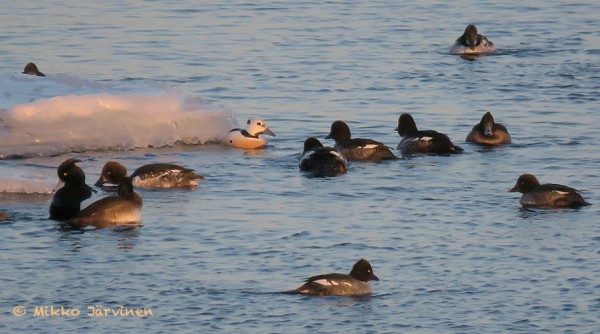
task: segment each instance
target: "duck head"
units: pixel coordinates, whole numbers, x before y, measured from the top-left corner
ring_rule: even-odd
[[[368,261],[364,259],[362,259],[355,263],[349,275],[354,278],[361,281],[366,282],[370,280],[375,280],[379,281],[379,278],[373,273],[373,269]]]
[[[464,32],[462,36],[463,42],[464,45],[468,47],[472,50],[478,45],[478,34],[476,26],[471,24],[466,27]]]
[[[37,76],[45,77],[45,74],[39,71],[37,67],[34,63],[28,63],[25,67],[22,73],[25,74]]]
[[[316,148],[323,147],[322,143],[316,138],[312,137],[305,139],[304,145],[303,156],[307,152]]]
[[[480,124],[481,129],[482,129],[485,136],[492,136],[493,134],[493,129],[495,124],[494,119],[491,113],[487,112],[481,119]]]
[[[245,129],[250,135],[255,136],[262,134],[273,136],[276,136],[267,126],[265,122],[259,119],[251,118],[252,119],[248,119],[247,124]]]
[[[333,122],[331,126],[330,133],[324,138],[329,139],[333,139],[337,142],[351,139],[351,133],[350,129],[346,123],[340,120],[336,120],[338,121]]]
[[[111,183],[115,185],[120,184],[123,178],[127,176],[127,170],[124,166],[117,162],[109,161],[103,167],[101,174],[99,178],[94,185],[100,187],[106,183]]]
[[[415,122],[413,118],[410,114],[405,113],[400,116],[398,120],[398,125],[395,131],[397,131],[401,137],[404,137],[410,135],[416,134],[418,130]]]
[[[530,191],[541,184],[539,182],[538,180],[534,175],[530,174],[522,174],[518,179],[514,187],[509,190],[508,192],[517,192],[526,193]]]

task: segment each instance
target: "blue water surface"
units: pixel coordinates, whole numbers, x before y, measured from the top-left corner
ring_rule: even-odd
[[[56,183],[56,166],[69,157],[78,157],[91,185],[107,160],[119,160],[131,170],[148,162],[170,162],[190,167],[207,177],[196,190],[138,190],[144,201],[141,228],[72,231],[47,218],[50,194],[0,194],[0,210],[9,212],[10,220],[0,223],[0,255],[2,286],[0,293],[0,333],[99,332],[174,333],[230,332],[251,333],[592,333],[600,331],[600,181],[598,177],[600,123],[600,3],[551,1],[422,1],[418,3],[402,1],[163,1],[105,2],[58,1],[2,3],[0,109],[57,95],[79,95],[122,87],[129,91],[144,93],[149,85],[165,87],[231,112],[242,125],[249,116],[263,118],[277,135],[265,150],[243,151],[212,144],[114,151],[91,150],[91,145],[66,154],[0,160],[0,181],[14,179]],[[395,148],[401,138],[394,131],[399,114],[411,112],[420,128],[445,132],[466,151],[458,156],[423,156],[379,163],[351,163],[347,174],[333,178],[309,178],[299,173],[297,165],[304,139],[314,136],[331,145],[325,137],[333,120],[346,120],[355,136],[379,140]],[[327,272],[348,272],[359,258],[369,259],[380,281],[372,283],[374,294],[370,298],[308,297],[280,293],[298,287],[306,277]],[[561,210],[524,210],[518,205],[519,194],[507,193],[521,173],[534,173],[542,183],[562,183],[579,189],[592,206]],[[514,144],[488,150],[465,143],[464,138],[487,110],[510,130]],[[498,53],[469,60],[446,52],[470,22],[497,45]],[[30,92],[13,89],[25,63],[34,61],[48,77],[36,80]],[[88,315],[90,309],[152,309],[152,316]],[[48,306],[81,310],[79,316],[35,316],[35,308]],[[57,78],[66,78],[69,84],[66,92],[56,86]],[[109,194],[99,189],[98,198]]]

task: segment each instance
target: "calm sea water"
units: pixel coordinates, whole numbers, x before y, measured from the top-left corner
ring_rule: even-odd
[[[156,333],[215,332],[270,333],[527,332],[591,333],[600,331],[600,273],[599,178],[600,43],[599,4],[551,1],[473,2],[323,1],[245,2],[175,1],[114,3],[70,1],[2,2],[0,109],[55,96],[78,95],[121,90],[145,95],[148,86],[166,87],[230,114],[242,124],[251,116],[263,118],[277,135],[266,150],[247,152],[208,144],[127,151],[86,150],[95,147],[84,138],[77,152],[51,156],[0,160],[0,189],[6,190],[10,181],[24,186],[29,194],[0,195],[0,209],[10,212],[11,220],[0,224],[1,289],[0,294],[0,333],[124,331]],[[141,228],[130,230],[68,231],[47,218],[49,195],[30,194],[42,184],[56,184],[56,165],[73,155],[80,158],[91,185],[107,160],[119,160],[131,169],[150,162],[171,162],[189,166],[208,177],[197,190],[187,191],[139,191],[145,201]],[[347,120],[355,136],[376,139],[395,147],[401,138],[393,131],[400,113],[412,113],[418,126],[444,132],[466,149],[463,155],[448,157],[418,157],[383,163],[353,163],[345,176],[323,179],[304,178],[296,166],[306,136],[324,138],[335,119]],[[278,293],[299,286],[305,277],[326,272],[347,272],[359,258],[369,259],[381,281],[373,283],[374,295],[369,299],[303,297]],[[542,182],[562,183],[578,188],[592,206],[577,210],[521,210],[517,194],[506,192],[523,172],[536,174]],[[512,132],[514,145],[486,150],[463,143],[466,135],[486,110]],[[497,44],[499,53],[471,60],[447,54],[448,48],[470,22]],[[87,316],[95,308],[151,309],[152,317]],[[34,61],[48,76],[23,87],[19,73],[27,62]],[[79,316],[34,316],[36,307],[79,309]],[[16,317],[14,307],[23,306],[27,314]],[[4,138],[19,136],[5,129]]]

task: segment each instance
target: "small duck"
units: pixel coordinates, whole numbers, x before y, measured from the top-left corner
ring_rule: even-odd
[[[351,138],[351,131],[347,124],[343,121],[337,120],[331,124],[330,133],[324,138],[336,140],[333,148],[343,155],[347,160],[362,161],[376,161],[396,159],[398,158],[391,152],[390,148],[380,142],[371,139],[355,138]]]
[[[175,164],[156,163],[144,165],[136,169],[131,176],[134,187],[149,188],[163,188],[186,187],[197,187],[198,181],[204,179],[204,176],[196,174],[193,169],[185,168]],[[95,185],[101,187],[107,184],[115,186],[119,184],[127,175],[127,168],[117,162],[109,161],[104,165],[100,176]]]
[[[460,153],[464,150],[461,147],[454,145],[447,135],[433,130],[418,130],[415,121],[411,115],[405,113],[400,116],[398,120],[398,125],[395,131],[397,131],[402,138],[401,142],[398,145],[397,149],[402,151],[405,154],[421,153],[430,154],[438,154],[443,155]]]
[[[451,48],[450,51],[451,54],[463,54],[470,55],[495,52],[496,50],[493,42],[486,37],[482,35],[478,34],[476,26],[471,24],[467,26],[462,36],[457,39]]]
[[[66,221],[71,225],[77,227],[90,226],[94,226],[98,228],[120,225],[130,225],[139,222],[142,214],[142,198],[133,189],[132,179],[128,177],[124,177],[118,187],[118,195],[105,197],[91,204],[82,210],[74,217]]]
[[[268,143],[267,139],[263,137],[259,137],[260,134],[269,135],[275,137],[276,135],[269,129],[264,121],[252,118],[247,120],[247,124],[245,129],[236,128],[229,131],[226,135],[221,138],[220,143],[226,146],[230,146],[247,149],[252,149],[265,147]]]
[[[56,192],[53,196],[49,209],[50,219],[61,221],[71,218],[80,212],[80,206],[83,201],[91,197],[93,190],[85,182],[85,175],[83,170],[75,164],[82,161],[75,158],[70,158],[61,163],[57,169],[57,173],[60,181],[59,184],[64,183]]]
[[[28,63],[24,68],[22,74],[26,74],[30,75],[37,76],[45,77],[45,74],[39,71],[37,67],[34,63]]]
[[[520,200],[520,204],[526,207],[538,207],[561,208],[574,208],[588,205],[592,205],[583,199],[578,190],[567,186],[556,184],[540,184],[537,178],[531,174],[523,174],[518,179],[515,185],[509,192],[521,192],[523,195]]]
[[[511,137],[505,126],[499,123],[495,123],[492,115],[490,112],[486,112],[483,116],[478,124],[473,127],[470,133],[466,136],[466,141],[481,145],[492,145],[511,144]]]
[[[299,163],[299,169],[315,177],[326,177],[339,175],[347,172],[348,163],[344,156],[331,147],[324,147],[320,141],[314,137],[310,137],[304,141],[304,151]]]
[[[372,294],[372,289],[368,282],[370,280],[379,280],[379,278],[375,275],[369,261],[362,259],[355,263],[349,275],[338,273],[334,273],[315,276],[308,278],[305,284],[290,292],[300,294],[324,296],[361,296]]]

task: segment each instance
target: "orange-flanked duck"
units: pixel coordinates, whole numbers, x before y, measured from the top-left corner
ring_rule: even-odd
[[[261,135],[277,136],[269,129],[264,121],[256,118],[252,118],[247,121],[245,129],[237,128],[231,130],[221,138],[220,142],[222,145],[248,149],[252,149],[261,148],[267,146],[268,140],[263,137],[258,137]]]

